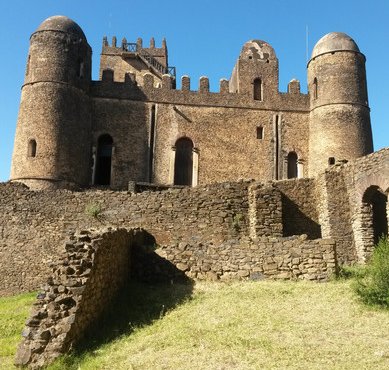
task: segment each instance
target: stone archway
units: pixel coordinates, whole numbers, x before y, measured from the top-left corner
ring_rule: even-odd
[[[380,237],[388,235],[388,225],[387,202],[387,195],[378,185],[372,185],[367,188],[362,197],[361,211],[361,224],[363,247],[363,259],[367,258],[371,255],[374,245],[379,241]]]

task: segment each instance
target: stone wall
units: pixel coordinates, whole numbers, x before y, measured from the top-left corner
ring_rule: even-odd
[[[376,188],[387,195],[389,190],[389,149],[387,148],[345,164],[339,163],[330,167],[316,179],[318,210],[323,231],[323,237],[331,237],[336,240],[339,263],[345,263],[364,262],[370,255],[373,249],[373,239],[370,237],[373,233],[372,229],[373,225],[372,220],[365,217],[371,215],[369,205],[365,204],[363,200],[367,189]],[[387,206],[387,215],[389,214]]]
[[[18,349],[16,360],[17,365],[28,365],[32,368],[38,368],[51,362],[57,357],[76,345],[86,332],[109,307],[113,300],[126,285],[130,278],[152,281],[185,279],[185,275],[197,279],[252,279],[257,280],[265,278],[286,279],[304,279],[320,281],[327,280],[330,275],[336,272],[335,245],[334,240],[307,240],[305,236],[289,238],[264,238],[254,242],[247,238],[231,239],[219,244],[199,242],[195,243],[182,242],[160,247],[155,252],[152,247],[153,238],[143,230],[110,229],[83,231],[76,235],[72,234],[65,245],[65,251],[59,261],[53,265],[53,271],[43,291],[39,293],[34,308],[23,332],[23,340]]]
[[[330,239],[308,240],[306,235],[287,238],[263,237],[254,241],[249,238],[231,239],[220,244],[199,242],[194,245],[184,241],[170,246],[163,246],[155,252],[174,264],[180,270],[185,272],[189,277],[200,280],[252,279],[257,280],[266,278],[281,279],[300,279],[320,281],[326,280],[336,272],[335,241]]]
[[[49,271],[49,266],[61,252],[62,243],[69,233],[82,229],[107,226],[132,228],[142,227],[155,237],[157,244],[166,245],[183,239],[190,235],[193,239],[219,243],[232,237],[248,234],[248,209],[247,182],[209,185],[195,188],[174,189],[136,194],[126,192],[98,191],[71,192],[65,190],[32,192],[22,185],[7,183],[0,184],[0,236],[0,294],[11,294],[22,291],[37,289]]]
[[[54,265],[53,273],[48,279],[46,287],[38,296],[37,302],[22,334],[24,338],[18,349],[16,360],[16,364],[21,365],[29,364],[30,368],[39,368],[43,365],[49,363],[61,354],[67,352],[69,348],[81,339],[86,329],[98,319],[128,280],[130,265],[130,248],[136,243],[140,233],[135,230],[130,233],[123,229],[105,231],[95,234],[88,232],[84,232],[77,236],[73,235],[65,245],[66,252],[58,263]]]
[[[280,181],[276,183],[277,188],[282,192],[282,214],[283,236],[289,236],[294,235],[307,234],[310,239],[321,238],[321,229],[319,221],[318,205],[317,198],[316,184],[314,179],[288,179],[290,180]]]

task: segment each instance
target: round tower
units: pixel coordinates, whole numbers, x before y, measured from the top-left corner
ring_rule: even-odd
[[[11,180],[22,182],[34,189],[53,188],[65,188],[88,185],[91,177],[90,160],[91,115],[88,91],[91,79],[91,49],[81,28],[72,20],[64,16],[54,16],[45,20],[31,36],[25,79],[21,94],[21,100],[16,131],[11,171]]]
[[[356,43],[347,34],[335,32],[326,35],[318,41],[313,50],[311,58],[308,64],[308,80],[310,100],[309,147],[309,176],[314,176],[323,171],[330,165],[338,161],[348,161],[368,154],[373,151],[372,137],[370,121],[370,110],[368,104],[365,63],[365,56],[360,52]]]

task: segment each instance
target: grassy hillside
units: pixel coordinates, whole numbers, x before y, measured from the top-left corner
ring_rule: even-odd
[[[389,311],[370,308],[362,305],[353,294],[347,281],[333,282],[325,284],[263,281],[259,282],[211,283],[198,283],[194,287],[177,285],[163,286],[151,286],[133,285],[129,296],[118,303],[113,313],[98,323],[98,327],[84,343],[81,351],[58,361],[51,369],[266,369],[389,369]],[[15,330],[20,331],[26,310],[26,303],[31,297],[22,296],[9,299],[0,299],[0,369],[11,368],[10,356],[15,342]],[[9,349],[3,352],[4,342]]]

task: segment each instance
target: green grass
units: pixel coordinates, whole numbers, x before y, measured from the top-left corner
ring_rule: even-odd
[[[343,280],[322,284],[303,282],[271,282],[197,283],[194,287],[179,285],[148,286],[135,284],[130,287],[131,294],[117,304],[115,310],[106,316],[106,320],[99,320],[97,330],[91,332],[91,337],[84,341],[79,351],[64,357],[48,368],[52,369],[83,370],[96,369],[289,369],[389,369],[389,310],[372,308],[362,304],[350,288],[350,281]],[[1,320],[8,319],[3,312],[3,299],[0,299]],[[22,317],[18,326],[17,333],[23,321]]]
[[[0,369],[13,369],[13,361],[17,345],[20,341],[24,323],[28,316],[31,309],[31,306],[35,299],[37,293],[30,293],[12,297],[0,298]]]

